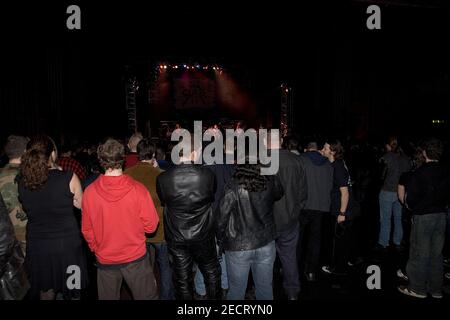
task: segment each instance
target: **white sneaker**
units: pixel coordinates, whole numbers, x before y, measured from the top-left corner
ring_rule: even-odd
[[[409,289],[408,287],[404,286],[399,286],[398,289],[401,293],[412,297],[423,299],[427,298],[427,295],[419,294]]]
[[[396,276],[403,280],[408,281],[409,281],[409,280],[408,276],[403,273],[401,269],[398,269],[396,274],[398,275]]]
[[[346,276],[347,274],[347,272],[337,272],[329,266],[322,266],[322,270],[324,273],[331,274],[339,276]]]
[[[333,272],[330,267],[331,266],[322,266],[322,271],[328,274],[332,274]]]
[[[443,294],[441,293],[434,293],[436,294],[431,294],[432,298],[438,299],[442,299],[443,298]]]
[[[443,263],[445,267],[450,267],[450,258],[446,259],[444,259]]]

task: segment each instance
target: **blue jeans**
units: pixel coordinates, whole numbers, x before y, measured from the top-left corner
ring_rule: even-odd
[[[378,243],[383,247],[387,247],[389,244],[391,229],[391,220],[392,214],[394,217],[394,228],[393,243],[396,245],[400,245],[402,240],[403,235],[402,218],[402,207],[398,199],[397,193],[395,192],[384,191],[382,190],[379,195],[380,215],[380,230]]]
[[[229,291],[227,296],[227,300],[244,300],[247,286],[249,272],[251,267],[255,287],[256,299],[259,300],[273,300],[273,267],[276,255],[275,241],[273,241],[263,247],[254,250],[238,251],[226,251],[226,261],[229,283]]]
[[[206,295],[206,292],[204,278],[199,268],[197,266],[196,270],[196,274],[194,280],[196,293],[200,295]],[[221,274],[221,288],[224,289],[229,289],[227,273],[226,262],[225,254],[222,254],[222,256],[220,260]]]
[[[158,243],[156,244],[150,244],[155,247],[156,251],[156,262],[158,265],[160,277],[160,300],[175,300],[175,292],[174,287],[172,270],[169,261],[167,243]]]
[[[410,282],[410,289],[419,294],[438,294],[442,293],[443,281],[443,257],[442,253],[444,245],[445,239],[446,217],[444,213],[413,216],[412,223],[409,258],[406,269]]]

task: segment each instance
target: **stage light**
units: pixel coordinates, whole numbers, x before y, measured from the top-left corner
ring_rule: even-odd
[[[183,67],[186,68],[188,67],[184,64]]]
[[[198,65],[196,65],[196,68],[199,69],[201,67]]]

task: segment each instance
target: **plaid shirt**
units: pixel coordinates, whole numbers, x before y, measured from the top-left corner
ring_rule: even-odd
[[[71,171],[75,173],[78,177],[80,180],[84,180],[86,178],[87,174],[87,173],[84,167],[77,161],[76,160],[69,157],[60,157],[58,160],[58,164],[63,170],[67,171]]]

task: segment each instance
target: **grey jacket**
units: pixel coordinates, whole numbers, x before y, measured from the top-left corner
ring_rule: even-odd
[[[409,171],[411,168],[411,162],[409,158],[403,154],[399,153],[387,152],[380,160],[384,165],[382,176],[383,182],[382,191],[397,192],[397,189],[400,177],[403,173]]]

